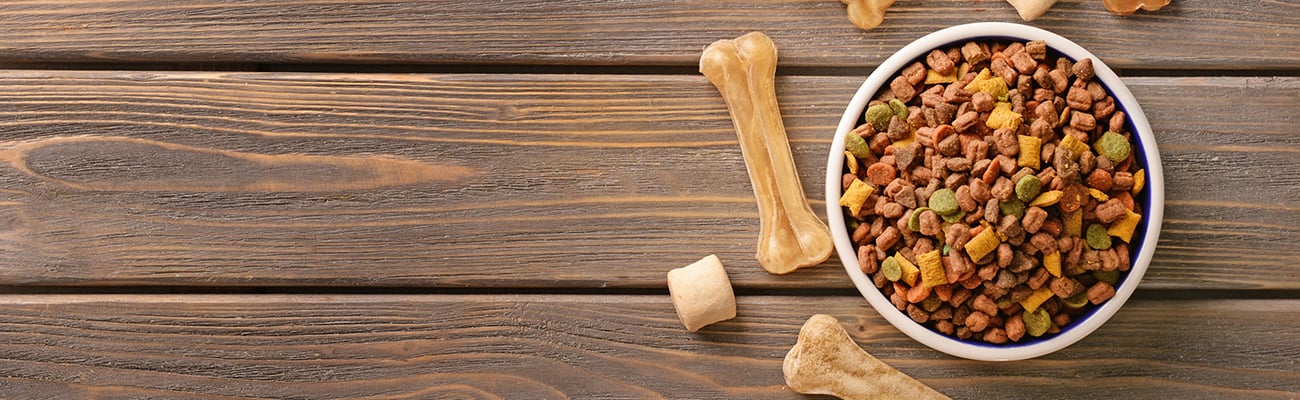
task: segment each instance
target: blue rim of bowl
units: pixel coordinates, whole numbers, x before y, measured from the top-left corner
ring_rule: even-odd
[[[1038,357],[1071,345],[1092,332],[1114,315],[1136,289],[1151,261],[1163,217],[1163,173],[1155,139],[1145,115],[1127,87],[1109,67],[1092,53],[1064,37],[1039,28],[1011,23],[988,22],[960,25],[939,30],[910,43],[883,62],[872,73],[855,94],[841,119],[829,154],[827,177],[827,217],[833,228],[836,251],[855,285],[872,306],[892,324],[914,339],[934,349],[963,358],[992,361],[1008,361]],[[1141,234],[1129,242],[1132,267],[1117,285],[1115,297],[1081,315],[1060,332],[1048,337],[1001,345],[959,339],[942,334],[912,320],[893,306],[858,267],[855,248],[848,238],[843,213],[838,204],[843,165],[843,147],[845,134],[856,126],[867,103],[906,65],[925,56],[930,50],[960,44],[972,40],[1045,40],[1051,53],[1072,59],[1092,58],[1097,78],[1116,101],[1116,109],[1127,113],[1126,127],[1133,137],[1136,148],[1135,162],[1146,169],[1147,186],[1135,198],[1144,208],[1143,218],[1137,229]],[[952,32],[960,30],[988,32],[944,39]]]

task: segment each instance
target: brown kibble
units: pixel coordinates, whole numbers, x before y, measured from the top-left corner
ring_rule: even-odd
[[[1033,40],[1025,43],[1025,50],[1033,59],[1040,60],[1045,60],[1047,53],[1047,47],[1045,41],[1041,40]]]
[[[979,113],[972,111],[963,114],[956,117],[951,126],[958,132],[967,132],[979,122]]]
[[[1083,286],[1076,280],[1067,276],[1053,278],[1049,283],[1048,288],[1059,298],[1065,299],[1076,295],[1083,290]]]
[[[955,70],[955,66],[951,58],[944,52],[937,49],[929,53],[926,58],[926,64],[932,69],[941,75],[951,75]]]
[[[942,229],[942,222],[939,216],[934,212],[930,210],[925,210],[920,216],[920,234],[928,236],[937,236]]]
[[[1112,184],[1111,189],[1116,191],[1127,192],[1131,190],[1135,182],[1133,173],[1120,171],[1115,173],[1112,179]]]
[[[901,233],[895,226],[889,226],[882,231],[875,241],[876,246],[880,249],[891,249],[901,238]]]
[[[1127,209],[1120,199],[1116,198],[1112,198],[1096,207],[1095,212],[1097,219],[1103,223],[1107,223],[1108,224],[1124,217],[1126,214]]]
[[[974,199],[969,186],[964,185],[957,188],[955,192],[957,201],[960,209],[968,213],[972,213],[979,209],[979,203]]]
[[[1087,290],[1087,298],[1092,304],[1097,305],[1110,299],[1115,295],[1114,287],[1105,282],[1097,282]]]
[[[973,42],[968,42],[962,46],[961,51],[962,55],[969,64],[974,65],[989,60],[989,54],[987,50],[983,48],[980,44],[972,41]]]
[[[917,323],[924,323],[928,322],[929,318],[929,314],[923,310],[915,304],[909,304],[906,311],[910,317]]]
[[[891,82],[890,87],[895,97],[901,101],[908,102],[917,94],[915,87],[908,81],[906,77],[901,76],[896,78]]]
[[[1001,77],[1010,85],[1016,82],[1019,73],[1010,65],[1009,60],[1005,57],[994,57],[989,68],[994,75]]]
[[[1091,96],[1085,88],[1081,88],[1077,86],[1073,86],[1069,89],[1066,100],[1070,108],[1081,111],[1087,111],[1091,110],[1093,101]]]
[[[1091,114],[1080,112],[1074,112],[1070,120],[1070,126],[1081,131],[1089,132],[1096,128],[1096,118]]]
[[[1095,76],[1091,58],[1085,58],[1076,62],[1075,62],[1070,71],[1078,78],[1083,81],[1087,81],[1092,79]]]
[[[994,327],[995,328],[990,328],[984,333],[983,338],[984,341],[995,344],[1002,344],[1007,341],[1008,337],[1006,333],[1003,329]]]
[[[876,256],[876,249],[871,245],[859,246],[858,257],[860,270],[865,274],[874,274],[878,269],[879,265]]]
[[[1042,208],[1034,206],[1026,209],[1024,218],[1022,220],[1022,226],[1025,231],[1031,233],[1037,233],[1048,217],[1048,213]]]
[[[1122,111],[1117,110],[1113,113],[1109,122],[1109,130],[1115,132],[1121,133],[1125,131],[1124,129],[1126,121],[1126,114]]]
[[[980,112],[988,112],[992,111],[995,105],[995,100],[992,95],[981,91],[972,94],[971,99],[972,105],[975,111]]]
[[[892,165],[881,162],[877,162],[867,168],[867,176],[870,182],[878,186],[883,186],[889,184],[892,180],[896,178],[897,172],[896,168]]]
[[[1049,71],[1049,76],[1053,84],[1051,88],[1058,94],[1063,93],[1069,88],[1069,82],[1067,72],[1061,69],[1056,69]]]
[[[1022,318],[1019,314],[1014,316],[1007,318],[1005,325],[1006,337],[1012,341],[1017,341],[1023,337],[1026,332],[1025,326]]]
[[[1096,189],[1102,192],[1109,192],[1112,188],[1113,180],[1111,174],[1101,168],[1096,168],[1088,176],[1085,181],[1088,187]],[[1129,177],[1131,180],[1131,175]]]
[[[1021,74],[1030,74],[1037,68],[1037,63],[1028,52],[1019,52],[1010,56],[1011,63],[1016,70]]]
[[[927,74],[926,68],[920,61],[911,63],[901,71],[901,75],[907,78],[908,82],[913,85],[919,85],[924,81]]]
[[[1005,268],[1011,265],[1014,257],[1014,251],[1009,243],[1001,243],[997,249],[997,260],[996,264],[998,267]]]
[[[988,328],[990,320],[990,315],[980,311],[973,312],[965,318],[965,326],[974,332],[981,332]]]
[[[1107,96],[1102,99],[1094,102],[1094,116],[1099,120],[1104,120],[1112,115],[1115,110],[1115,103],[1113,97]]]

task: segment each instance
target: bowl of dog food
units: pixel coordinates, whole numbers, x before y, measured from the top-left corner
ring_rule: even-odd
[[[974,360],[1007,361],[1037,357],[1065,348],[1097,329],[1119,310],[1136,289],[1153,257],[1163,213],[1163,176],[1155,139],[1139,104],[1117,75],[1096,56],[1066,38],[1042,29],[1011,23],[974,23],[939,30],[907,44],[873,71],[852,98],[839,124],[829,153],[826,188],[827,214],[838,255],[858,290],[885,319],[910,337],[938,351]]]

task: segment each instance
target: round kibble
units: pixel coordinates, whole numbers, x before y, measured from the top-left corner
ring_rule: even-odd
[[[1028,175],[1021,178],[1016,182],[1015,189],[1016,197],[1023,202],[1027,202],[1032,200],[1041,192],[1042,183],[1036,175]]]
[[[1115,162],[1119,162],[1128,158],[1131,147],[1128,141],[1124,136],[1114,132],[1106,132],[1096,141],[1095,146],[1098,152],[1103,156]]]
[[[880,265],[880,270],[887,279],[892,282],[898,281],[902,275],[902,271],[900,263],[892,256],[886,258]]]
[[[850,133],[845,136],[845,149],[851,153],[856,158],[860,160],[868,159],[873,156],[871,149],[866,140],[856,133]]]
[[[864,117],[867,122],[871,123],[874,129],[878,132],[883,132],[887,130],[889,121],[895,114],[892,108],[887,104],[878,104],[870,107],[865,111]]]
[[[1046,333],[1052,325],[1051,317],[1045,309],[1040,308],[1030,312],[1023,312],[1022,319],[1024,323],[1026,333],[1031,336],[1038,337]]]
[[[1109,249],[1112,244],[1111,238],[1108,233],[1106,228],[1102,225],[1098,224],[1092,224],[1088,226],[1086,233],[1086,242],[1089,247],[1096,250],[1102,250]]]
[[[937,213],[944,216],[955,214],[960,210],[956,195],[954,191],[950,189],[945,188],[935,191],[930,197],[928,203],[929,207]]]

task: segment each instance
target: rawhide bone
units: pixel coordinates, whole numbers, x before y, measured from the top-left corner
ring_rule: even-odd
[[[797,342],[784,359],[783,372],[788,387],[799,393],[832,395],[845,399],[900,399],[917,400],[949,398],[870,355],[853,341],[836,318],[822,313],[811,317],[801,328]]]
[[[731,40],[720,40],[708,46],[701,56],[700,71],[720,92],[726,103],[736,129],[745,162],[758,203],[760,215],[760,233],[757,256],[760,265],[771,274],[785,274],[802,267],[814,266],[826,260],[834,248],[828,227],[815,214],[807,201],[798,176],[775,96],[774,79],[776,63],[776,49],[770,38],[761,32],[752,32]]]

